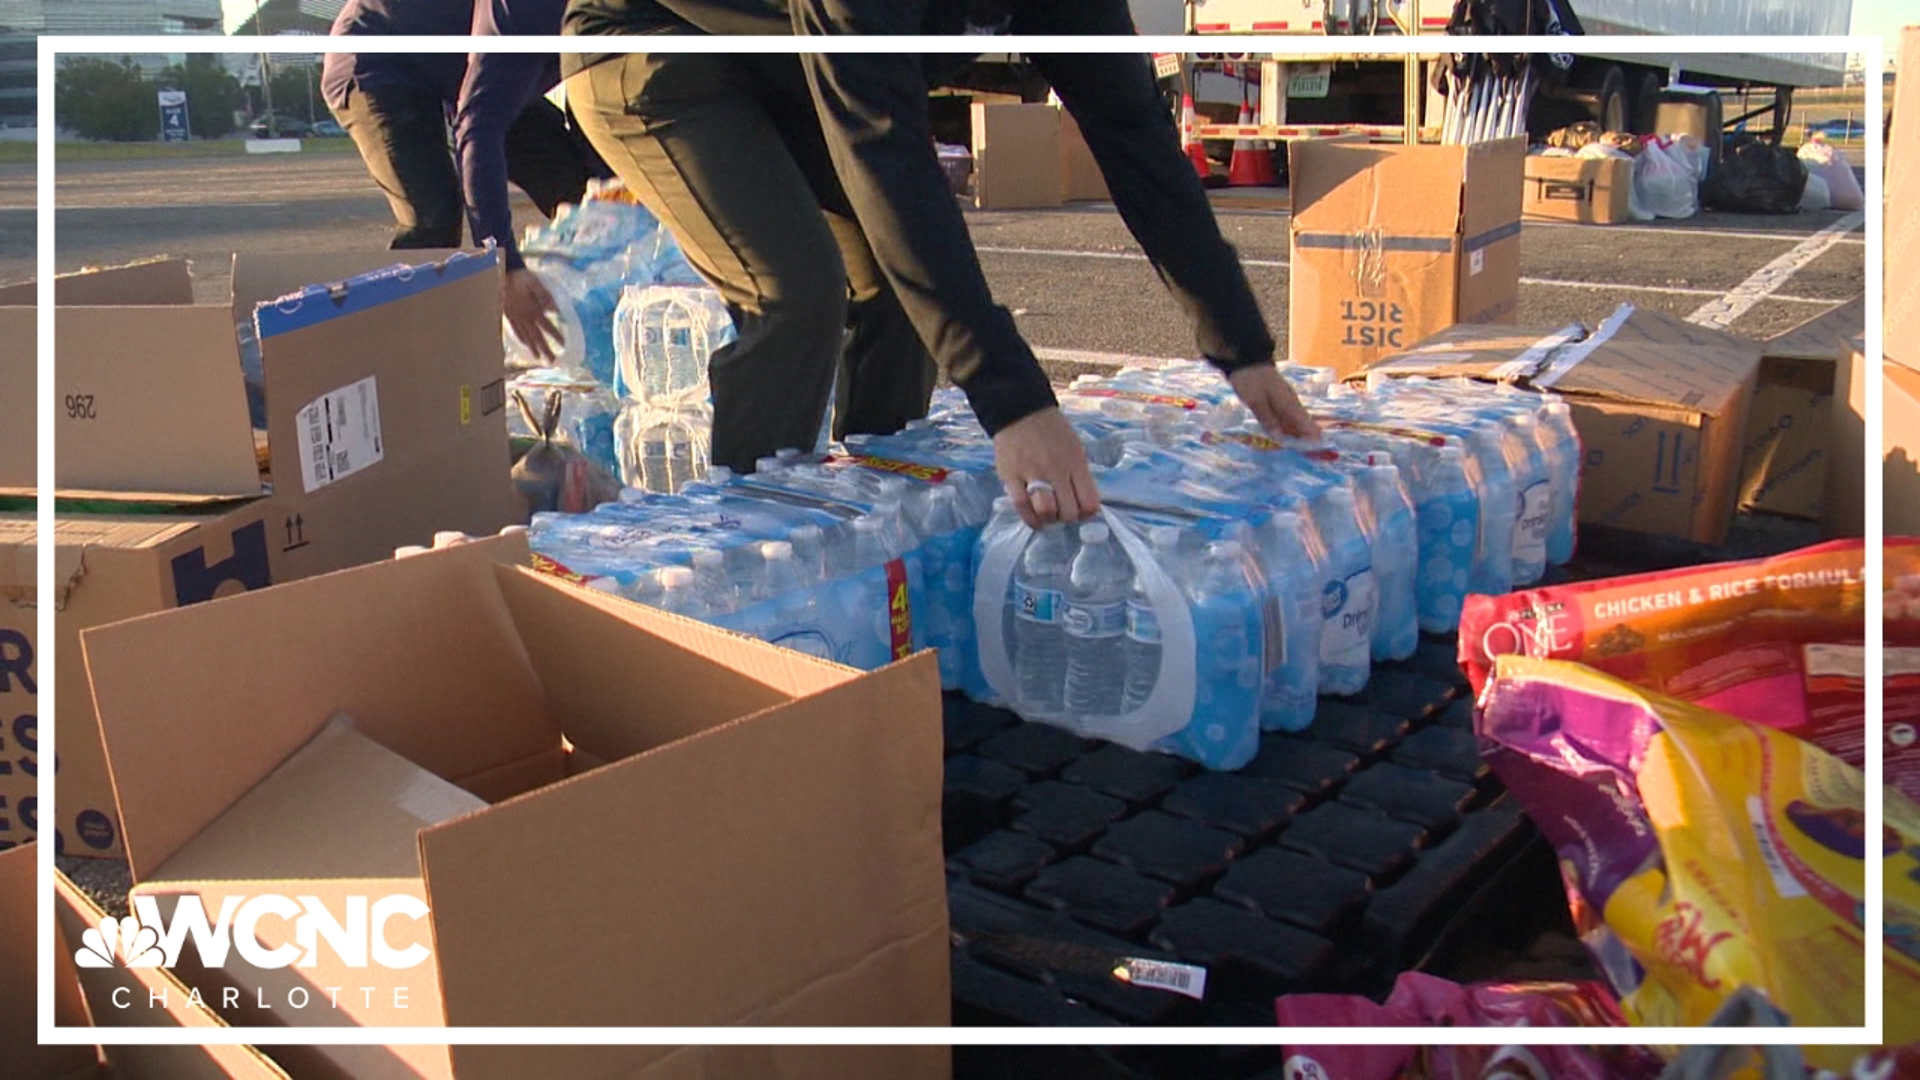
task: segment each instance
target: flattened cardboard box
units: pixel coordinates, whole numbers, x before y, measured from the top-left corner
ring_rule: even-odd
[[[1632,160],[1613,158],[1583,158],[1571,156],[1530,155],[1525,158],[1523,217],[1530,220],[1551,220],[1590,224],[1615,224],[1631,218],[1629,199],[1633,168]]]
[[[185,976],[227,1007],[226,988],[239,991],[228,1018],[242,1023],[392,1025],[946,1025],[950,1018],[946,900],[940,825],[942,739],[937,665],[927,653],[866,674],[601,595],[455,547],[88,630],[81,638],[125,825],[136,894],[176,913],[195,896],[208,912],[237,897],[295,894],[342,913],[361,897],[391,949],[430,951],[417,965],[390,968],[319,946],[313,967],[279,968],[236,953]],[[903,1047],[893,1056],[838,1058],[773,1053],[774,1076],[944,1076],[947,1054]],[[519,1078],[528,1054],[460,1046],[407,1062],[424,1076]],[[661,1048],[606,1049],[607,1073],[654,1077],[697,1075],[685,1054]],[[367,1067],[325,1047],[295,1069],[303,1075],[361,1076]],[[251,933],[263,949],[301,941],[299,928],[264,919]]]
[[[1289,290],[1290,356],[1296,362],[1333,368],[1342,378],[1458,323],[1511,323],[1518,299],[1525,139],[1506,139],[1471,146],[1389,146],[1348,139],[1296,139],[1289,144],[1292,209]]]
[[[37,847],[27,844],[0,853],[0,1063],[7,1080],[286,1080],[287,1074],[256,1049],[245,1046],[135,1046],[37,1045]],[[61,874],[55,873],[55,1024],[60,1027],[148,1027],[221,1028],[227,1025],[202,1003],[195,1003],[188,988],[163,967],[83,966],[76,961],[106,942],[97,932],[106,914]]]
[[[1848,341],[1861,334],[1864,323],[1864,296],[1837,307],[1766,342],[1743,450],[1739,504],[1740,508],[1819,522],[1824,514],[1834,391],[1838,375],[1837,366],[1848,355]]]
[[[77,655],[80,629],[389,557],[395,548],[446,527],[486,535],[525,515],[510,482],[498,342],[498,303],[492,256],[451,256],[443,263],[368,274],[393,258],[386,254],[326,257],[252,256],[235,258],[232,305],[195,305],[187,264],[171,259],[61,279],[57,286],[58,395],[75,405],[62,410],[56,431],[61,508],[56,528],[57,624],[66,656]],[[68,708],[58,765],[61,794],[55,842],[64,853],[107,856],[122,851],[117,812],[83,671],[63,663],[55,676]],[[268,402],[269,447],[280,451],[271,496],[263,491],[234,330],[236,312],[251,312],[257,309]],[[32,781],[16,767],[8,795],[30,798]],[[15,818],[10,840],[31,835]]]
[[[1920,79],[1913,74],[1920,71],[1920,26],[1909,26],[1901,32],[1896,82],[1885,174],[1885,209],[1884,350],[1888,361],[1920,371],[1920,279],[1920,119]]]
[[[1659,312],[1623,305],[1589,334],[1584,327],[1510,329],[1461,325],[1437,335],[1407,353],[1382,360],[1368,370],[1392,376],[1461,376],[1513,382],[1562,394],[1570,405],[1584,451],[1578,510],[1579,521],[1712,544],[1724,541],[1734,513],[1739,462],[1760,360],[1760,345]]]

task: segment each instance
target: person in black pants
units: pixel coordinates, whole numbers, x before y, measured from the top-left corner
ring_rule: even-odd
[[[564,56],[568,100],[594,147],[620,178],[673,235],[693,267],[720,292],[734,321],[737,340],[714,352],[708,364],[714,411],[711,461],[743,473],[781,448],[812,448],[839,368],[833,435],[890,433],[926,413],[938,372],[877,263],[832,166],[798,60],[791,54],[638,53]],[[717,0],[702,4],[649,0],[574,0],[567,9],[564,32],[573,35],[788,33],[785,11],[759,0]]]
[[[920,334],[968,398],[995,445],[997,466],[1009,495],[1029,524],[1085,518],[1100,505],[1082,445],[1059,410],[1047,378],[1008,312],[993,300],[960,210],[950,195],[933,147],[921,58],[902,54],[826,53],[801,56],[832,160],[879,262]],[[1315,436],[1318,429],[1274,364],[1275,344],[1235,252],[1218,227],[1205,191],[1181,150],[1177,127],[1164,105],[1145,53],[1028,55],[1077,123],[1108,185],[1116,209],[1183,310],[1193,319],[1199,351],[1228,378],[1237,395],[1266,429],[1276,435]],[[986,0],[963,6],[967,22],[1020,35],[1134,35],[1126,0]],[[804,35],[908,35],[955,14],[948,0],[790,0],[793,32]]]
[[[389,201],[396,223],[389,249],[460,248],[464,229],[462,184],[448,140],[450,113],[460,96],[468,62],[465,54],[375,54],[328,53],[322,67],[322,92],[329,109],[355,143],[371,175]],[[577,201],[583,196],[590,169],[556,107],[537,98],[515,120],[509,143],[509,175],[549,218],[563,202]],[[332,35],[396,35],[467,36],[474,22],[474,0],[347,0],[332,25]]]

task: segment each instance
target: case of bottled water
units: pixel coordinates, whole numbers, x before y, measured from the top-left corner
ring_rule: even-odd
[[[1103,507],[1097,520],[1032,531],[1003,498],[982,534],[974,614],[979,630],[981,667],[997,696],[1023,717],[1137,749],[1170,752],[1219,770],[1242,767],[1257,753],[1267,650],[1266,587],[1253,556],[1236,540],[1206,540],[1205,530],[1164,523],[1146,527],[1128,511]]]

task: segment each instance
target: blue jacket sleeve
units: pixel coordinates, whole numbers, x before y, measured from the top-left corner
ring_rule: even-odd
[[[471,230],[477,244],[494,239],[509,270],[523,266],[512,232],[506,141],[507,132],[526,105],[545,90],[553,58],[539,54],[475,53],[470,56],[455,118],[455,145]]]

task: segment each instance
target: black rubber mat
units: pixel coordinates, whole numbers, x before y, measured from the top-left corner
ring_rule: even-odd
[[[1517,859],[1536,836],[1481,764],[1472,728],[1472,708],[1451,640],[1427,637],[1409,662],[1379,665],[1365,694],[1322,699],[1315,723],[1303,733],[1266,733],[1255,761],[1235,773],[1207,772],[1189,762],[1088,740],[956,698],[947,700],[948,772],[949,872],[954,901],[956,1022],[969,1025],[1271,1023],[1274,996],[1288,991],[1379,993],[1406,966],[1429,954],[1500,870]],[[1202,998],[1133,983],[1114,973],[1131,960],[1174,961],[1206,972]]]
[[[951,797],[997,807],[1006,816],[949,862],[955,966],[955,1022],[976,1025],[1120,1024],[1270,1025],[1275,995],[1298,991],[1384,995],[1400,972],[1429,965],[1445,975],[1462,956],[1478,956],[1523,922],[1565,918],[1553,853],[1480,760],[1473,728],[1473,704],[1452,637],[1424,636],[1409,661],[1378,665],[1364,694],[1322,700],[1317,720],[1305,733],[1264,735],[1257,759],[1236,773],[1214,773],[1058,733],[1038,735],[1007,713],[951,698],[947,704],[948,754],[1002,762],[1028,778],[1019,793],[999,804],[989,774],[961,770],[969,782]],[[1268,1080],[1290,1075],[1276,1049],[1254,1047],[969,1048],[957,1050],[955,1080],[1037,1075]],[[1583,529],[1581,558],[1548,576],[1558,583],[1790,550],[1818,539],[1747,527],[1748,541],[1713,550]],[[1202,999],[1125,983],[1112,973],[1130,960],[1170,961],[1206,970]]]

